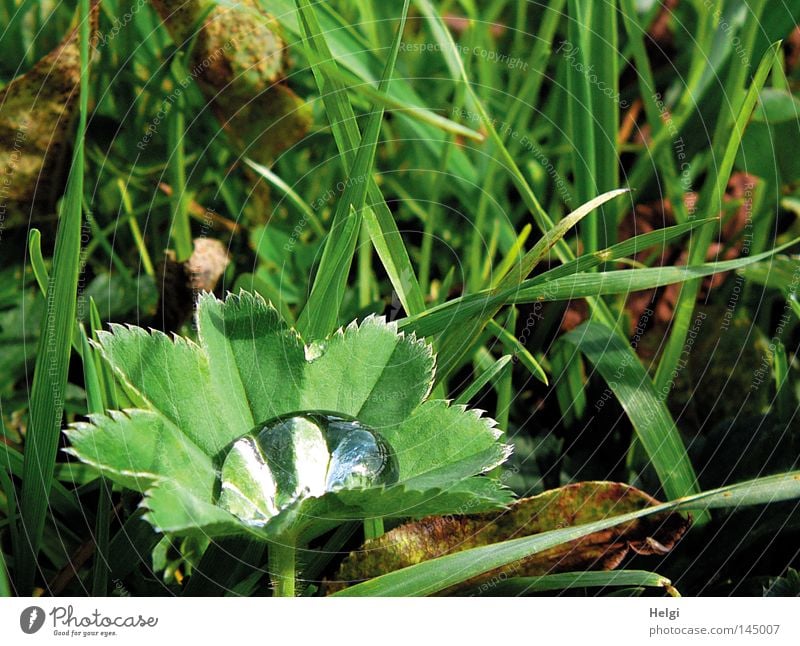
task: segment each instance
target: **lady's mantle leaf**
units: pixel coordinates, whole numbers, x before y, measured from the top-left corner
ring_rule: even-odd
[[[307,345],[283,322],[277,312],[259,297],[243,292],[220,301],[207,293],[201,297],[198,310],[199,343],[133,327],[112,326],[112,333],[101,333],[98,346],[141,410],[95,417],[68,430],[72,454],[98,467],[113,480],[147,494],[148,519],[158,528],[173,531],[201,529],[207,533],[262,532],[269,535],[289,531],[313,535],[348,518],[371,516],[418,516],[461,509],[486,510],[508,503],[511,494],[495,481],[476,477],[505,461],[510,448],[500,443],[494,422],[473,411],[441,401],[425,401],[433,380],[434,358],[429,344],[398,332],[395,325],[374,316],[339,331],[327,340]],[[263,528],[245,527],[233,516],[217,506],[221,465],[233,442],[262,422],[302,411],[326,411],[352,417],[380,433],[398,459],[397,483],[308,494],[305,483],[299,483],[293,495],[278,499],[275,515]],[[239,503],[260,505],[262,501],[242,499]]]
[[[216,479],[215,469],[210,458],[177,427],[158,413],[144,410],[129,410],[124,412],[112,411],[107,415],[90,415],[91,423],[77,422],[67,433],[73,446],[66,451],[94,466],[128,488],[143,492],[160,481],[168,479],[196,495],[207,497],[211,495]]]
[[[567,486],[515,502],[506,512],[487,514],[428,518],[400,526],[377,539],[367,542],[361,551],[351,553],[342,565],[336,581],[328,584],[329,591],[336,591],[348,585],[451,553],[569,526],[578,525],[656,505],[657,501],[639,490],[624,484],[605,482],[586,482]],[[670,550],[688,528],[688,521],[677,513],[653,516],[617,526],[533,555],[497,570],[492,570],[447,590],[443,594],[457,593],[483,585],[490,581],[518,576],[535,576],[567,571],[616,568],[630,550],[640,554],[663,554]]]

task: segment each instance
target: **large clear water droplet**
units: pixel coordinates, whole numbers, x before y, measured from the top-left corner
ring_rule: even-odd
[[[282,508],[301,498],[321,495],[325,492],[348,488],[362,488],[395,482],[398,476],[397,461],[390,447],[377,432],[357,420],[326,412],[310,411],[280,417],[258,425],[247,434],[235,441],[222,465],[220,505],[244,521],[256,525],[263,525]]]
[[[358,488],[391,483],[397,479],[396,459],[387,443],[375,432],[358,422],[330,417],[328,421],[327,440],[331,455],[326,478],[326,490],[331,491],[344,488]]]

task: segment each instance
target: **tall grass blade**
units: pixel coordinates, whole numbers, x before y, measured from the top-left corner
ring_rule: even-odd
[[[312,67],[334,136],[335,141],[349,174],[361,137],[355,115],[346,94],[346,89],[336,76],[322,74],[323,64],[335,66],[337,60],[329,48],[326,37],[317,20],[315,12],[308,9],[306,0],[298,0],[301,29],[307,41],[307,50],[318,64]],[[419,313],[425,310],[424,299],[414,270],[396,223],[374,179],[370,176],[368,180],[367,197],[370,208],[364,210],[363,216],[373,244],[402,305],[408,313]],[[324,12],[326,8],[319,9]]]
[[[742,100],[732,129],[727,137],[728,129],[720,129],[716,134],[727,139],[719,166],[713,179],[711,179],[710,198],[701,197],[701,208],[716,212],[721,209],[723,197],[744,131],[758,100],[759,94],[767,79],[775,60],[780,43],[775,43],[769,48],[760,62],[749,88]],[[700,284],[696,279],[683,284],[675,309],[675,315],[671,325],[671,332],[655,374],[655,383],[657,390],[665,389],[678,364],[689,329]],[[708,230],[700,233],[690,246],[689,262],[695,264],[704,261],[714,230]]]
[[[24,546],[18,557],[15,575],[19,594],[30,595],[33,589],[38,556],[47,510],[60,431],[76,310],[76,297],[80,260],[84,154],[84,145],[88,108],[88,86],[90,33],[89,0],[80,0],[81,73],[80,92],[80,113],[73,156],[56,237],[52,274],[49,281],[45,315],[43,319],[30,398],[30,424],[25,448],[23,478],[20,505],[23,524]]]
[[[347,181],[347,187],[340,198],[310,297],[298,319],[298,328],[308,339],[321,339],[333,331],[338,323],[339,314],[362,222],[361,216],[367,192],[368,180],[372,175],[379,134],[384,112],[383,106],[376,106],[369,118]],[[379,91],[384,92],[389,85],[396,61],[405,25],[409,0],[404,3],[399,27],[379,85]],[[304,18],[312,10],[307,0],[300,0],[300,6],[305,9]],[[326,72],[323,66],[317,73],[327,81]]]
[[[587,322],[565,335],[562,340],[571,344],[588,358],[606,382],[632,423],[638,438],[659,478],[667,498],[674,499],[699,492],[696,475],[679,432],[662,398],[658,396],[649,375],[630,345],[625,343],[611,330],[597,322]],[[605,403],[594,402],[594,414],[600,414]]]

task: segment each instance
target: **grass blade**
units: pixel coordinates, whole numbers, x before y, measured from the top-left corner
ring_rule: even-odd
[[[364,211],[363,216],[376,251],[403,306],[408,313],[419,313],[425,310],[424,298],[411,262],[393,216],[373,178],[369,176],[367,192],[370,207]],[[322,65],[316,65],[312,67],[327,113],[338,149],[343,158],[348,172],[352,166],[361,137],[353,109],[346,97],[346,89],[337,77],[321,75]],[[335,66],[337,59],[330,50],[323,31],[317,21],[315,12],[301,9],[300,14],[303,18],[300,23],[304,36],[310,43],[308,50],[316,60]],[[296,0],[302,4],[306,0]]]
[[[584,0],[568,0],[568,36],[571,47],[569,57],[565,57],[568,95],[568,109],[569,141],[572,151],[572,163],[578,201],[585,202],[599,192],[596,172],[597,154],[595,140],[596,131],[592,87],[585,71],[591,68],[593,53],[591,43],[593,31],[592,26],[592,10],[591,3]],[[580,226],[580,238],[586,252],[598,251],[598,215],[591,215]]]
[[[511,361],[512,355],[504,355],[478,376],[459,396],[455,401],[457,405],[461,404],[466,405],[472,400],[486,384],[495,379],[501,374]]]
[[[8,574],[8,571],[5,560],[5,556],[2,550],[0,550],[0,597],[11,597],[13,594]]]
[[[308,339],[321,339],[333,331],[338,323],[339,314],[361,226],[361,214],[364,207],[368,184],[367,179],[372,176],[376,150],[384,111],[383,107],[376,106],[368,121],[347,181],[347,187],[339,200],[329,236],[326,242],[319,268],[309,299],[298,319],[298,328]],[[389,85],[396,61],[405,25],[409,0],[405,0],[397,33],[379,85],[379,91],[384,93]],[[312,10],[307,0],[299,0],[303,20],[308,25],[308,15]],[[326,84],[330,83],[324,67],[318,64],[315,71]]]
[[[520,283],[542,260],[552,248],[562,241],[567,232],[599,206],[623,194],[628,193],[627,189],[618,189],[599,196],[580,206],[553,226],[500,282],[497,288],[492,291],[494,295],[516,291]],[[454,327],[453,331],[446,334],[440,342],[439,365],[437,380],[442,381],[457,367],[464,354],[469,350],[488,322],[496,316],[504,301],[489,300],[490,305],[479,312],[479,316],[468,324]]]
[[[589,254],[585,254],[574,260],[542,273],[529,281],[529,285],[537,284],[565,276],[586,271],[602,264],[629,257],[656,245],[666,248],[666,243],[678,238],[694,229],[714,222],[718,222],[718,218],[709,218],[705,219],[699,219],[646,233],[629,239],[606,249]]]
[[[106,596],[108,588],[108,575],[107,558],[109,538],[109,528],[111,511],[110,488],[105,479],[101,477],[99,496],[95,525],[95,534],[94,539],[95,547],[94,562],[92,570],[92,596]],[[80,325],[83,371],[87,403],[87,412],[91,414],[102,413],[107,409],[97,367],[94,349],[90,345],[84,326]]]
[[[630,345],[626,344],[611,330],[599,323],[587,322],[562,337],[588,358],[606,382],[627,414],[668,498],[673,499],[693,494],[698,492],[697,478],[678,430],[662,398],[658,396],[649,375]],[[595,405],[595,412],[599,412],[603,406],[598,401]]]
[[[609,271],[600,273],[584,272],[561,276],[553,280],[543,281],[538,277],[525,281],[519,286],[498,292],[487,290],[457,298],[431,308],[422,314],[401,319],[398,323],[401,330],[413,331],[420,336],[427,336],[441,332],[451,326],[458,326],[489,311],[496,311],[504,305],[510,303],[547,302],[604,295],[623,294],[640,291],[741,268],[768,258],[784,249],[798,244],[799,240],[794,240],[762,254],[730,260],[693,266],[659,267]]]
[[[88,108],[88,85],[90,29],[88,0],[80,0],[80,40],[81,58],[80,113],[73,156],[56,237],[52,274],[48,285],[46,310],[37,354],[30,400],[30,425],[25,448],[23,478],[20,505],[25,537],[23,550],[19,557],[16,573],[17,588],[22,596],[31,594],[36,573],[36,564],[46,516],[61,423],[76,311],[76,297],[80,260],[84,154],[84,145]]]
[[[656,573],[642,570],[614,570],[612,571],[593,571],[562,573],[532,577],[520,577],[512,578],[500,583],[495,589],[491,590],[491,594],[496,595],[520,596],[528,594],[560,590],[591,587],[641,586],[648,587],[662,587],[672,596],[680,596],[672,586],[671,581],[665,577]]]
[[[710,198],[702,200],[702,207],[717,211],[721,209],[723,197],[744,131],[757,102],[760,91],[766,81],[774,63],[780,43],[775,43],[767,51],[761,61],[746,94],[743,98],[731,134],[727,139],[720,165],[711,181]],[[700,284],[698,280],[692,280],[682,287],[675,309],[676,313],[671,326],[671,333],[665,347],[655,375],[655,383],[658,390],[665,388],[668,384],[675,369],[678,364],[689,329]],[[689,249],[689,264],[696,264],[704,261],[714,231],[709,229],[700,233]],[[718,138],[728,133],[728,129],[717,131]]]
[[[324,237],[326,232],[320,220],[312,208],[287,184],[277,175],[268,168],[248,158],[244,158],[244,162],[258,174],[266,180],[269,184],[283,193],[290,204],[296,209],[303,219],[310,223],[318,235]]]

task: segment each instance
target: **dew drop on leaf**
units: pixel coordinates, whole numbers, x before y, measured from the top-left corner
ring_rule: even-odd
[[[320,496],[327,492],[351,488],[363,488],[396,482],[398,475],[397,460],[390,447],[377,432],[357,420],[342,415],[315,411],[308,411],[279,417],[259,424],[249,432],[235,441],[224,460],[221,473],[220,505],[247,523],[258,526],[263,525],[283,508],[299,499]]]
[[[391,483],[397,479],[396,459],[389,446],[379,435],[359,422],[328,417],[327,439],[331,455],[326,478],[326,490],[331,491],[338,489],[364,487]]]

